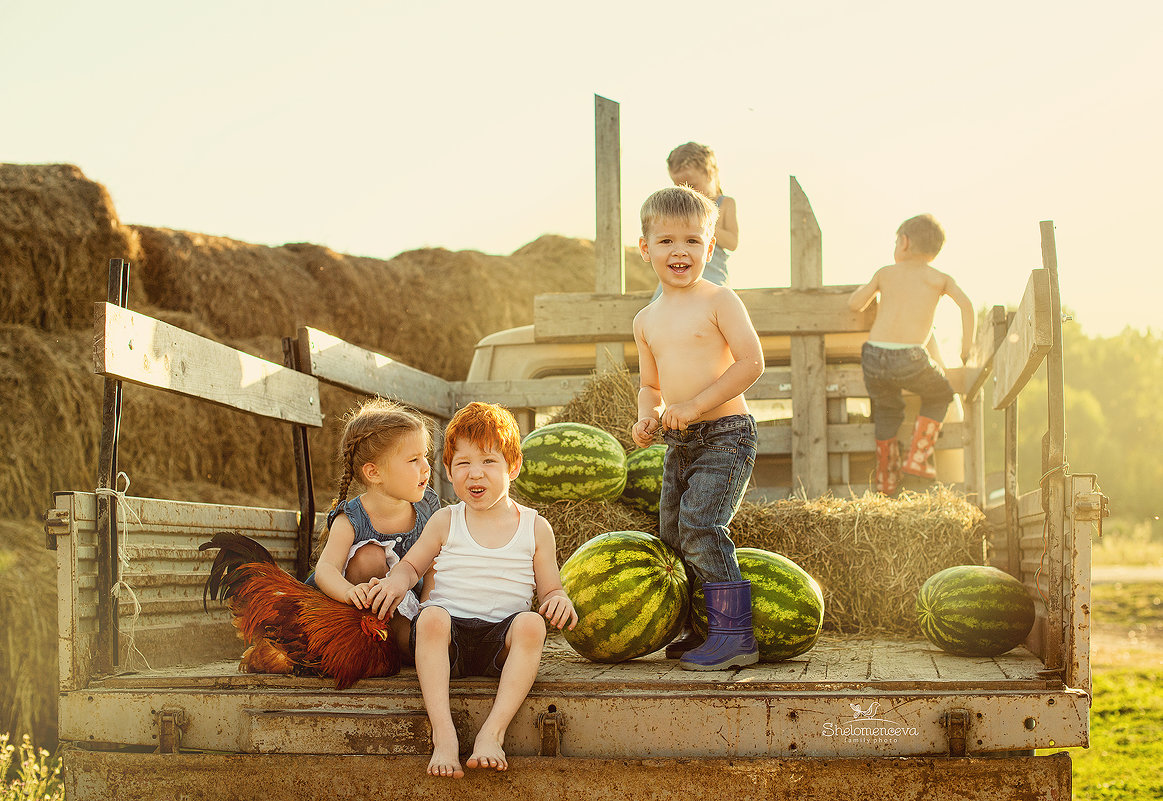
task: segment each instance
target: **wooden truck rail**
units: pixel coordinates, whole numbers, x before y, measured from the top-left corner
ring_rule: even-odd
[[[236,530],[262,541],[287,570],[304,574],[316,520],[304,430],[320,425],[319,381],[395,397],[444,420],[465,401],[513,393],[560,392],[561,378],[485,383],[445,381],[308,327],[284,344],[289,366],[272,364],[124,308],[126,265],[115,263],[108,303],[97,304],[96,365],[108,382],[98,490],[55,493],[45,531],[58,556],[60,655],[60,726],[70,798],[173,798],[177,784],[188,797],[255,798],[282,792],[312,798],[373,791],[437,798],[448,794],[446,780],[423,777],[429,731],[413,669],[337,692],[328,680],[237,673],[240,646],[223,608],[202,611],[202,589],[212,556],[196,549],[217,530]],[[825,634],[808,655],[783,663],[692,676],[658,654],[621,665],[591,664],[551,637],[536,683],[509,731],[512,770],[504,775],[475,773],[455,787],[458,797],[553,796],[701,797],[740,791],[761,797],[863,797],[1061,798],[1070,794],[1069,756],[1033,757],[1032,748],[1087,746],[1089,725],[1089,534],[1104,510],[1093,476],[1069,475],[1062,452],[1060,315],[1051,225],[1042,225],[1046,267],[1032,274],[1026,300],[1011,319],[995,308],[996,326],[983,331],[979,372],[971,376],[966,408],[979,470],[985,385],[993,380],[995,405],[1007,410],[1005,502],[986,512],[1000,526],[989,547],[990,561],[1024,580],[1037,602],[1038,620],[1027,647],[993,659],[951,657],[920,641],[864,639]],[[287,423],[299,466],[300,510],[269,509],[130,497],[118,491],[116,447],[123,382],[182,394]],[[1016,487],[1016,396],[1040,364],[1047,364],[1051,412],[1042,485],[1023,496]],[[488,679],[454,680],[451,700],[464,743],[486,715],[495,688]]]

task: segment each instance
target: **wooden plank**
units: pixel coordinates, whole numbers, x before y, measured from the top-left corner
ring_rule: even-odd
[[[457,409],[473,401],[486,401],[511,407],[532,408],[564,405],[575,397],[592,380],[591,376],[556,376],[538,379],[532,379],[462,382],[453,382],[454,400]]]
[[[790,203],[790,244],[791,248],[790,261],[791,268],[790,285],[798,290],[822,287],[822,233],[806,194],[794,176],[789,176]]]
[[[1033,271],[1014,319],[1010,325],[1004,342],[998,347],[994,362],[995,383],[993,404],[995,409],[1003,409],[1015,400],[1053,345],[1050,275],[1049,271],[1043,268]]]
[[[302,349],[309,357],[307,372],[319,379],[362,394],[388,397],[438,417],[450,417],[456,410],[454,383],[412,367],[389,357],[347,342],[326,332],[308,327],[300,327],[299,336]]]
[[[992,307],[985,323],[977,328],[975,340],[971,352],[970,364],[965,367],[964,389],[963,395],[968,398],[976,397],[993,371],[993,364],[999,342],[996,333],[996,327],[1000,325],[1004,326],[1007,314],[1004,306],[996,305]]]
[[[847,298],[857,285],[833,285],[809,289],[785,288],[740,289],[735,292],[743,302],[760,336],[806,333],[847,333],[869,331],[876,310],[871,307],[863,312],[854,312],[847,308]],[[560,293],[537,295],[534,299],[535,341],[559,343],[606,341],[633,341],[633,317],[650,301],[651,292],[639,291],[622,294]]]
[[[874,423],[841,423],[827,425],[826,450],[830,453],[870,453],[874,451]],[[786,456],[792,454],[792,425],[760,425],[757,430],[758,456]],[[961,448],[965,423],[953,421],[944,425],[936,446],[937,450],[953,450]]]
[[[596,272],[595,292],[618,295],[625,293],[625,267],[621,231],[620,158],[620,107],[618,103],[595,94],[596,229],[595,244]]]
[[[107,303],[96,303],[95,369],[98,374],[205,400],[227,407],[265,417],[316,427],[322,426],[318,382],[315,378],[186,331],[142,314]]]
[[[793,337],[791,353],[792,397],[793,414],[791,427],[792,471],[793,492],[803,492],[809,498],[821,496],[828,488],[827,409],[824,369],[825,365],[824,338],[820,335]]]

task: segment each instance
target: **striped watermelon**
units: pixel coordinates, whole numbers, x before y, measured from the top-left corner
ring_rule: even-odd
[[[549,503],[559,500],[615,500],[621,495],[626,481],[626,460],[624,448],[612,435],[597,427],[579,423],[564,422],[546,425],[528,434],[522,442],[523,466],[513,485],[517,492],[534,503]]]
[[[761,661],[774,662],[790,659],[812,649],[818,638],[823,624],[824,606],[822,592],[816,580],[791,560],[779,554],[764,550],[744,547],[735,550],[743,580],[751,580],[752,621]],[[702,587],[698,586],[692,596],[692,625],[700,636],[706,636],[707,623],[705,603]]]
[[[639,531],[619,531],[600,535],[587,541],[574,552],[561,568],[562,583],[578,614],[579,620],[574,630],[563,630],[566,641],[582,656],[596,662],[621,662],[659,650],[677,636],[687,615],[689,599],[689,589],[685,569],[677,553],[655,536]]]
[[[1023,642],[1032,628],[1035,617],[1034,603],[1024,585],[1010,574],[993,567],[977,565],[963,565],[947,568],[928,578],[921,587],[916,600],[916,610],[921,631],[932,644],[950,653],[969,656],[995,656],[1005,653]]]
[[[643,449],[636,450],[628,455],[626,460],[627,474],[627,481],[621,497],[621,501],[632,507],[651,514],[657,514],[659,509],[659,499],[662,485],[663,463],[666,448],[665,444],[655,444]]]

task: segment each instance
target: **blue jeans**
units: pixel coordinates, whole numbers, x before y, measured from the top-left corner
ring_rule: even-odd
[[[921,396],[920,415],[942,422],[955,393],[940,367],[932,360],[926,350],[921,346],[899,349],[881,348],[866,342],[862,349],[862,366],[865,385],[870,397],[872,417],[877,441],[894,439],[904,418],[905,405],[901,390],[907,390]]]
[[[678,551],[687,567],[694,577],[704,582],[740,581],[741,577],[735,554],[735,546],[730,537],[729,525],[743,499],[755,462],[757,439],[755,419],[749,415],[732,415],[718,419],[695,423],[684,431],[666,431],[663,438],[666,445],[660,501],[660,532],[662,540]]]

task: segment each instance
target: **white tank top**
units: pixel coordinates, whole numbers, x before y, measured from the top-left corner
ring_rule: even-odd
[[[485,548],[473,538],[467,528],[465,504],[461,502],[451,507],[452,517],[448,539],[434,561],[435,573],[434,585],[429,598],[422,606],[440,606],[455,617],[499,621],[516,612],[531,610],[535,588],[533,558],[535,550],[534,523],[537,514],[535,510],[516,504],[520,514],[516,531],[508,543],[498,548]]]

